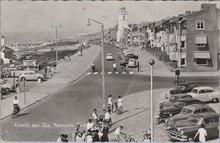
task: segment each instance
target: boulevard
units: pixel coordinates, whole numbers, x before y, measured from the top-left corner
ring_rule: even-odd
[[[75,82],[72,83],[66,87],[62,90],[48,98],[41,101],[35,105],[29,108],[22,111],[20,117],[15,119],[7,118],[2,121],[2,139],[8,141],[55,141],[60,134],[64,133],[68,134],[70,138],[76,124],[80,123],[84,128],[88,119],[89,119],[94,108],[97,108],[99,116],[102,112],[101,91],[101,74],[96,75],[92,74],[88,75],[86,74]],[[113,101],[117,99],[118,96],[126,96],[126,95],[150,89],[150,76],[141,75],[137,74],[136,69],[129,69],[129,71],[133,71],[135,74],[122,74],[118,66],[119,74],[106,74],[106,96],[111,94],[113,97]],[[154,78],[154,89],[170,88],[174,88],[174,83],[175,77],[158,77],[160,76]],[[218,79],[214,79],[209,77],[185,77],[184,80],[189,81],[203,81],[198,83],[201,85],[206,85],[214,87],[218,87]],[[116,58],[117,66],[120,62],[117,54],[119,50],[111,45],[104,45],[105,49],[105,55],[108,53],[112,53],[114,58]],[[101,71],[101,54],[99,54],[95,61],[97,73]],[[113,71],[112,61],[105,61],[105,69],[106,73]],[[151,121],[146,121],[147,125]],[[145,96],[149,96],[150,100],[150,94]],[[150,112],[149,115],[145,115],[150,117]],[[114,118],[113,123],[114,125]]]

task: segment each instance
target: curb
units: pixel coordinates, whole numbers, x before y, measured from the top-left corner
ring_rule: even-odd
[[[85,72],[78,77],[73,79],[73,80],[70,81],[60,89],[51,93],[50,93],[44,97],[41,98],[26,106],[20,109],[20,111],[24,110],[40,101],[41,101],[47,98],[52,95],[61,91],[72,83],[75,82],[83,76],[90,70],[88,68]],[[1,120],[3,120],[9,117],[10,115],[11,117],[11,114],[4,117],[1,117]],[[100,52],[99,50],[99,52],[95,58],[95,60],[98,56]]]

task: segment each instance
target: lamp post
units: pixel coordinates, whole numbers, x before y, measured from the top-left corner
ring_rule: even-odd
[[[152,58],[151,60],[150,58],[149,63],[151,67],[151,142],[154,142],[154,111],[153,108],[154,110],[153,97],[153,66],[155,62]]]
[[[56,64],[58,60],[58,55],[57,42],[57,30],[58,28],[62,28],[62,25],[57,25],[59,26],[51,26],[51,28],[55,28],[56,34]]]
[[[105,71],[104,66],[105,68],[104,59],[104,24],[95,20],[88,18],[88,25],[87,23],[88,27],[90,25],[90,21],[94,22],[101,25],[102,40],[102,46],[101,44],[102,48],[102,104],[104,110],[106,106],[105,101],[106,88],[105,85]]]

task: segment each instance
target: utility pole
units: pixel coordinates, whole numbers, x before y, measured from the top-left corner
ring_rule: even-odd
[[[51,26],[51,28],[55,28],[56,36],[56,64],[58,61],[58,55],[57,42],[57,34],[58,36],[57,32],[58,34],[57,30],[58,28],[62,28],[62,25],[57,25],[59,26]]]

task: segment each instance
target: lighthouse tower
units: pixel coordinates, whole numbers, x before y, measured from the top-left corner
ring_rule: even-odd
[[[128,28],[127,13],[126,9],[124,8],[126,7],[121,7],[118,12],[118,25],[117,38],[117,42],[122,42],[122,41],[124,37],[124,31],[125,33],[124,28]]]

